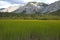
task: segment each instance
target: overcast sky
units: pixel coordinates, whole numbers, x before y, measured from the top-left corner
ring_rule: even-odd
[[[59,0],[0,0],[0,8],[8,7],[9,6],[13,4],[15,5],[19,4],[23,4],[31,1],[35,1],[40,2],[49,3],[49,4],[54,2]]]

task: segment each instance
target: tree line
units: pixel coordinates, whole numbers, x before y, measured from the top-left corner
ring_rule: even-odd
[[[19,13],[12,13],[4,12],[0,12],[0,19],[17,19],[30,20],[60,20],[60,16],[57,14],[60,14],[60,13],[54,12],[56,13],[51,12],[53,13],[47,13],[43,14],[39,13],[31,14]]]

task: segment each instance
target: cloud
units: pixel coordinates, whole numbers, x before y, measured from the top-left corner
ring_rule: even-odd
[[[23,4],[24,2],[23,1],[25,0],[0,0],[0,1],[4,1],[9,2],[13,4],[16,3],[14,4],[19,4],[19,3]]]
[[[31,1],[42,2],[46,1],[47,0],[22,0],[25,2],[31,2]]]
[[[0,1],[0,8],[6,8],[10,6],[17,6],[21,4],[12,4],[8,2],[4,1]]]
[[[49,3],[49,4],[54,2],[59,0],[22,0],[26,2],[33,1],[41,2],[48,3]]]
[[[45,3],[49,3],[49,4],[54,2],[59,0],[46,0]]]
[[[25,2],[29,2],[34,0],[22,0]]]
[[[54,2],[59,0],[22,0],[25,2],[35,1],[39,2],[43,2],[49,4],[53,3]]]
[[[5,1],[0,1],[0,8],[4,8],[10,6],[11,4]]]
[[[43,2],[48,3],[52,3],[58,0],[0,0],[2,1],[6,1],[11,3],[15,3],[19,4],[20,3],[21,4],[25,2],[26,3],[32,1]]]
[[[26,3],[32,1],[42,2],[49,3],[49,4],[54,2],[59,0],[0,0],[0,8],[5,8],[11,6],[13,3],[13,5],[17,4],[15,5],[20,4]]]

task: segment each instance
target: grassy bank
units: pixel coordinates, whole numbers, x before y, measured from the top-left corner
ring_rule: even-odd
[[[0,20],[0,40],[60,40],[60,20]]]

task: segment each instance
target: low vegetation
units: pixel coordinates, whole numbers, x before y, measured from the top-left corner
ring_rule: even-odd
[[[60,20],[56,21],[57,20],[0,20],[0,40],[60,40]]]
[[[0,13],[0,19],[19,19],[23,20],[21,19],[26,20],[60,20],[60,12],[55,12],[42,14],[42,13],[29,14],[27,14],[23,13],[25,12],[21,13],[9,13],[5,12],[7,13]]]
[[[43,14],[39,13],[38,15],[38,13],[34,14],[30,14],[18,13],[9,13],[5,12],[7,13],[0,13],[0,40],[60,40],[60,16],[58,15],[54,15],[55,13],[54,14],[50,13],[51,14],[45,14],[47,13]],[[58,14],[59,14],[59,13],[58,12]],[[11,20],[10,21],[10,19],[11,19]],[[13,19],[14,19],[14,20],[13,21]]]

